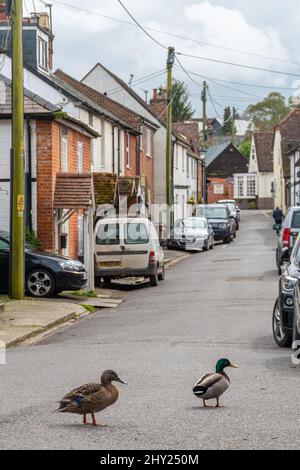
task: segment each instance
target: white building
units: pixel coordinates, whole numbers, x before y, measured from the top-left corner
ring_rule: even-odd
[[[274,135],[272,131],[268,132],[253,132],[249,165],[249,174],[257,175],[257,209],[274,209],[274,196],[273,192],[274,180],[273,149],[273,139]]]

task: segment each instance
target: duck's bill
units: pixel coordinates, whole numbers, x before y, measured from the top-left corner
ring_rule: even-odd
[[[229,367],[233,368],[237,368],[239,367],[234,364],[232,362]]]
[[[120,377],[118,381],[119,381],[119,383],[123,384],[128,385],[128,383],[122,379]]]

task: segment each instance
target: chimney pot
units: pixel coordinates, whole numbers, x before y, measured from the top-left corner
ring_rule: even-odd
[[[157,101],[158,95],[157,97],[158,93],[158,90],[157,89],[153,89],[153,101]]]

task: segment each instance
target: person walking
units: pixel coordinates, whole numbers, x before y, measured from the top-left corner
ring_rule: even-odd
[[[278,206],[274,211],[273,213],[273,217],[276,225],[277,227],[277,233],[278,235],[282,227],[282,223],[284,219],[284,215],[282,211]]]

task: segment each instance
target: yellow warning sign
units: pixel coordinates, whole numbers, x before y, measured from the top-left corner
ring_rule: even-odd
[[[24,195],[18,195],[17,198],[17,211],[19,212],[23,212],[24,210]]]

